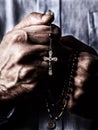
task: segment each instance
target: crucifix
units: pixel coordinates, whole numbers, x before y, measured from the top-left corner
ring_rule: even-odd
[[[52,76],[53,75],[52,66],[52,62],[55,62],[59,59],[56,57],[52,57],[53,53],[52,48],[52,28],[50,24],[50,32],[49,36],[50,38],[49,51],[48,53],[49,57],[44,56],[44,61],[48,61],[49,67],[48,72],[49,76]]]

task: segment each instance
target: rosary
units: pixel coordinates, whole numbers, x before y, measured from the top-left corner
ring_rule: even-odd
[[[67,78],[68,81],[67,82],[65,78],[63,89],[62,87],[62,89],[61,96],[60,94],[60,99],[55,103],[54,104],[49,102],[48,98],[46,96],[46,108],[50,119],[47,125],[47,128],[51,130],[51,129],[55,129],[56,127],[56,121],[60,119],[58,118],[61,118],[64,112],[65,108],[67,108],[67,106],[69,98],[69,94],[71,94],[73,89],[74,81],[74,75],[77,64],[78,58],[78,51],[75,51],[75,53],[73,53],[71,64],[70,72]],[[48,75],[51,76],[53,75],[52,64],[53,62],[57,62],[58,60],[58,58],[57,57],[53,57],[52,42],[52,27],[50,24],[50,33],[49,35],[50,39],[49,46],[48,57],[44,56],[43,59],[44,61],[48,62],[49,67],[48,70]],[[58,108],[59,109],[58,113],[55,114],[55,112]],[[49,11],[50,13],[52,12],[50,11]]]
[[[48,129],[52,130],[50,129],[55,129],[56,127],[56,121],[60,119],[62,116],[65,110],[66,108],[67,110],[68,99],[69,101],[69,95],[73,92],[74,80],[74,76],[78,60],[78,56],[79,52],[78,51],[74,51],[76,52],[72,54],[71,61],[70,66],[71,64],[70,71],[68,77],[65,77],[64,85],[62,89],[61,95],[59,96],[59,100],[55,103],[50,103],[47,97],[46,100],[46,106],[47,110],[50,120],[48,123],[48,127],[47,125]],[[59,112],[55,114],[55,110],[56,112],[58,108],[59,110]]]

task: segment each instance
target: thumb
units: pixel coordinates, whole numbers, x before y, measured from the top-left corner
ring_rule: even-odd
[[[38,12],[33,12],[28,15],[18,24],[13,28],[15,29],[20,29],[34,25],[41,25],[46,24],[46,25],[51,23],[54,19],[54,13],[51,11],[46,12],[45,14],[37,13]]]

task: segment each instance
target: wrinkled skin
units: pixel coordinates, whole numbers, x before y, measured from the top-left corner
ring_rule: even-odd
[[[44,83],[44,81],[47,74],[48,64],[47,62],[43,61],[43,56],[47,55],[48,51],[48,48],[50,28],[49,24],[53,21],[54,17],[53,15],[47,14],[31,13],[25,18],[9,32],[5,35],[1,43],[0,48],[0,60],[0,98],[2,101],[5,100],[9,100],[15,98],[24,93],[28,93],[34,90],[35,89],[42,78]],[[74,47],[74,48],[78,48],[77,47],[77,43],[79,47],[81,51],[78,58],[77,69],[75,73],[74,80],[74,88],[70,94],[69,95],[70,97],[67,108],[74,111],[74,112],[78,113],[82,112],[81,114],[82,116],[86,108],[87,115],[89,115],[89,111],[88,110],[90,106],[91,110],[92,115],[93,114],[95,106],[96,106],[97,92],[97,88],[98,80],[97,82],[98,72],[97,66],[98,64],[98,58],[95,53],[94,55],[92,49],[88,47],[83,47],[85,46],[84,44],[80,44],[79,40]],[[55,50],[56,52],[56,44],[63,45],[66,53],[65,58],[72,53],[73,50],[73,46],[71,42],[68,46],[66,43],[66,37],[62,37],[59,41],[60,35],[60,30],[56,25],[52,25],[52,31],[55,36],[54,52]],[[62,68],[62,64],[59,63],[60,66],[57,68]],[[73,40],[75,38],[73,38],[69,36],[69,39]],[[73,43],[77,42],[76,38]],[[58,50],[61,51],[61,55],[63,50]],[[58,80],[57,83],[53,83],[58,85]],[[57,77],[59,79],[61,75]],[[81,107],[82,109],[83,107],[83,113],[82,111]],[[86,53],[86,49],[88,50]],[[59,70],[54,70],[57,71]]]
[[[50,20],[51,22],[54,18],[54,16],[48,14],[44,15],[37,13],[32,13],[29,15],[21,22],[13,28],[13,30],[7,33],[4,37],[2,41],[0,50],[2,59],[0,61],[0,71],[1,75],[0,80],[0,95],[1,99],[10,99],[15,97],[25,92],[32,91],[36,86],[39,81],[39,80],[42,75],[44,76],[44,74],[48,66],[48,64],[47,63],[43,61],[43,56],[47,54],[48,46],[45,44],[49,42],[49,36],[50,28],[48,25]],[[54,25],[52,29],[53,33],[58,37],[60,37],[60,29]]]

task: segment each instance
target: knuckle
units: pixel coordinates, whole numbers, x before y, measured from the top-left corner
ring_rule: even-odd
[[[33,66],[31,67],[26,66],[22,68],[19,75],[19,79],[23,79],[27,77],[28,79],[29,77],[31,81],[32,78],[31,77],[34,72],[34,70],[35,70]]]
[[[76,76],[80,76],[85,78],[86,80],[88,78],[89,74],[83,67],[78,67],[76,71]]]
[[[29,24],[33,25],[34,24],[39,24],[44,23],[45,18],[44,20],[43,15],[43,14],[35,12],[33,12],[29,14],[25,19],[25,21]]]
[[[78,67],[80,67],[84,69],[86,71],[88,71],[93,61],[93,60],[92,56],[88,53],[86,52],[82,52],[79,57],[78,62]]]
[[[25,42],[27,39],[27,33],[23,30],[16,30],[18,31],[14,31],[12,35],[12,42],[14,43],[21,42]]]
[[[78,99],[82,94],[83,96],[83,92],[84,93],[82,89],[78,88],[75,90],[74,97],[74,99]]]
[[[15,31],[11,31],[6,34],[3,39],[5,42],[9,42],[10,40],[10,44],[12,44],[20,42],[25,42],[27,39],[27,33],[23,30],[13,30]]]
[[[70,110],[74,107],[75,103],[75,101],[74,101],[72,96],[71,95],[67,105],[67,108]]]
[[[87,79],[87,76],[86,75],[82,75],[82,76],[77,75],[74,79],[74,85],[77,87],[82,88],[84,85]]]
[[[37,86],[37,82],[32,82],[34,83],[24,84],[21,85],[22,89],[21,87],[22,91],[23,92],[24,92],[28,93],[32,91],[33,91],[33,89]]]

